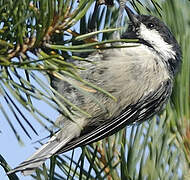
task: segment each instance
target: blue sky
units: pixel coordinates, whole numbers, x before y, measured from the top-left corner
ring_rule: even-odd
[[[12,168],[14,167],[30,156],[34,150],[33,146],[26,138],[25,142],[25,146],[23,146],[19,145],[15,137],[7,123],[5,119],[1,119],[1,128],[2,132],[0,135],[0,141],[3,146],[0,148],[0,152],[1,154],[6,160]],[[3,180],[8,180],[8,179],[4,170],[0,167],[0,179]],[[21,174],[20,176],[22,180],[28,180],[32,178],[30,177],[23,177]]]
[[[32,138],[32,140],[29,139],[18,124],[11,113],[10,114],[9,112],[10,118],[14,124],[15,127],[18,131],[21,136],[22,140],[25,144],[19,144],[17,140],[6,119],[1,115],[0,128],[1,131],[0,136],[0,141],[3,146],[0,149],[0,153],[5,159],[11,167],[12,168],[16,167],[20,163],[25,160],[35,152],[35,147],[39,147],[38,143],[34,143],[34,142],[47,136],[48,136],[47,130],[46,130],[35,120],[31,117],[28,119],[32,124],[37,131],[39,135],[39,136],[35,135],[34,132],[27,128]],[[41,110],[41,111],[51,118],[55,120],[59,113],[54,110],[49,108],[45,103],[41,102],[37,102],[37,107],[42,109]],[[8,179],[3,169],[0,166],[0,180],[6,180]],[[21,180],[26,180],[33,179],[30,177],[25,177],[20,174],[20,173],[16,173],[21,177]],[[2,97],[0,97],[0,101],[3,105],[2,101],[3,103]]]
[[[35,147],[39,147],[38,143],[33,143],[36,141],[48,136],[49,135],[47,131],[43,128],[44,127],[37,122],[23,107],[18,104],[17,104],[20,109],[24,115],[25,115],[29,122],[33,125],[34,129],[38,132],[39,136],[36,135],[27,125],[19,115],[21,121],[25,126],[27,130],[32,138],[32,140],[28,138],[22,129],[19,125],[14,116],[5,102],[2,95],[1,97],[0,95],[0,102],[2,105],[4,109],[6,109],[8,115],[16,130],[18,131],[22,141],[24,144],[19,143],[16,138],[6,119],[4,118],[2,114],[0,114],[1,119],[0,124],[0,131],[1,129],[0,137],[0,141],[3,146],[0,149],[0,153],[5,159],[9,165],[13,168],[15,167],[23,161],[25,160],[35,152]],[[52,120],[57,120],[55,119],[59,116],[58,112],[48,106],[45,102],[38,100],[33,99],[33,104],[35,104],[35,107],[39,109],[44,114]],[[0,180],[6,180],[8,179],[3,169],[0,166]],[[44,76],[39,73],[35,73],[43,82],[47,84],[47,80]],[[23,176],[19,173],[17,173],[21,179],[21,180],[25,180],[33,179],[30,177],[25,177]],[[22,70],[18,71],[22,74]],[[48,123],[46,123],[49,127]],[[36,86],[39,88],[41,87]],[[0,113],[2,113],[1,110]]]

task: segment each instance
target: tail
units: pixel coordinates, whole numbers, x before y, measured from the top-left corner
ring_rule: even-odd
[[[20,164],[19,166],[12,170],[7,173],[9,174],[14,173],[20,171],[25,175],[29,175],[33,173],[37,167],[38,168],[41,165],[49,158],[60,150],[70,141],[75,137],[80,135],[81,129],[76,123],[72,122],[71,122],[67,124],[65,128],[64,128],[51,137],[49,141],[40,148],[29,158],[25,161]]]

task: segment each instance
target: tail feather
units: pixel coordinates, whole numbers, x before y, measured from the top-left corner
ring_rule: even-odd
[[[20,171],[25,175],[29,175],[32,174],[35,170],[35,169],[41,165],[49,158],[53,155],[59,150],[72,139],[74,134],[72,134],[69,136],[64,136],[64,134],[62,131],[62,130],[57,133],[45,144],[40,148],[29,158],[25,161],[20,164],[19,166],[12,170],[7,173],[9,174],[14,173]]]
[[[14,173],[20,171],[25,175],[29,175],[33,173],[37,167],[38,168],[41,165],[49,158],[53,155],[60,151],[64,146],[74,138],[79,136],[82,129],[82,127],[84,127],[86,122],[85,119],[86,118],[78,118],[77,121],[82,126],[80,126],[75,122],[73,122],[69,120],[68,121],[64,120],[64,128],[58,132],[53,136],[49,139],[49,141],[40,148],[29,158],[25,161],[20,164],[19,166],[12,170],[7,173],[9,174]]]

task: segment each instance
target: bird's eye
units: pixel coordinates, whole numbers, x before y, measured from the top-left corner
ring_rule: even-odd
[[[128,26],[128,31],[133,31],[133,26],[131,25]]]
[[[150,29],[154,27],[154,24],[152,23],[148,23],[148,28],[150,28]]]

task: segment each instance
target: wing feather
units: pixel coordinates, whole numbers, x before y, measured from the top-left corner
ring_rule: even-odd
[[[60,150],[57,154],[67,151],[79,146],[83,146],[94,142],[113,134],[128,125],[140,123],[151,118],[157,113],[161,111],[163,107],[166,103],[171,93],[172,85],[171,81],[169,80],[164,82],[163,82],[156,91],[152,92],[147,95],[143,97],[137,102],[128,106],[122,111],[120,115],[112,119],[106,120],[105,123],[104,123],[99,126],[88,126],[81,132],[80,137],[78,137],[69,142],[64,148]]]

